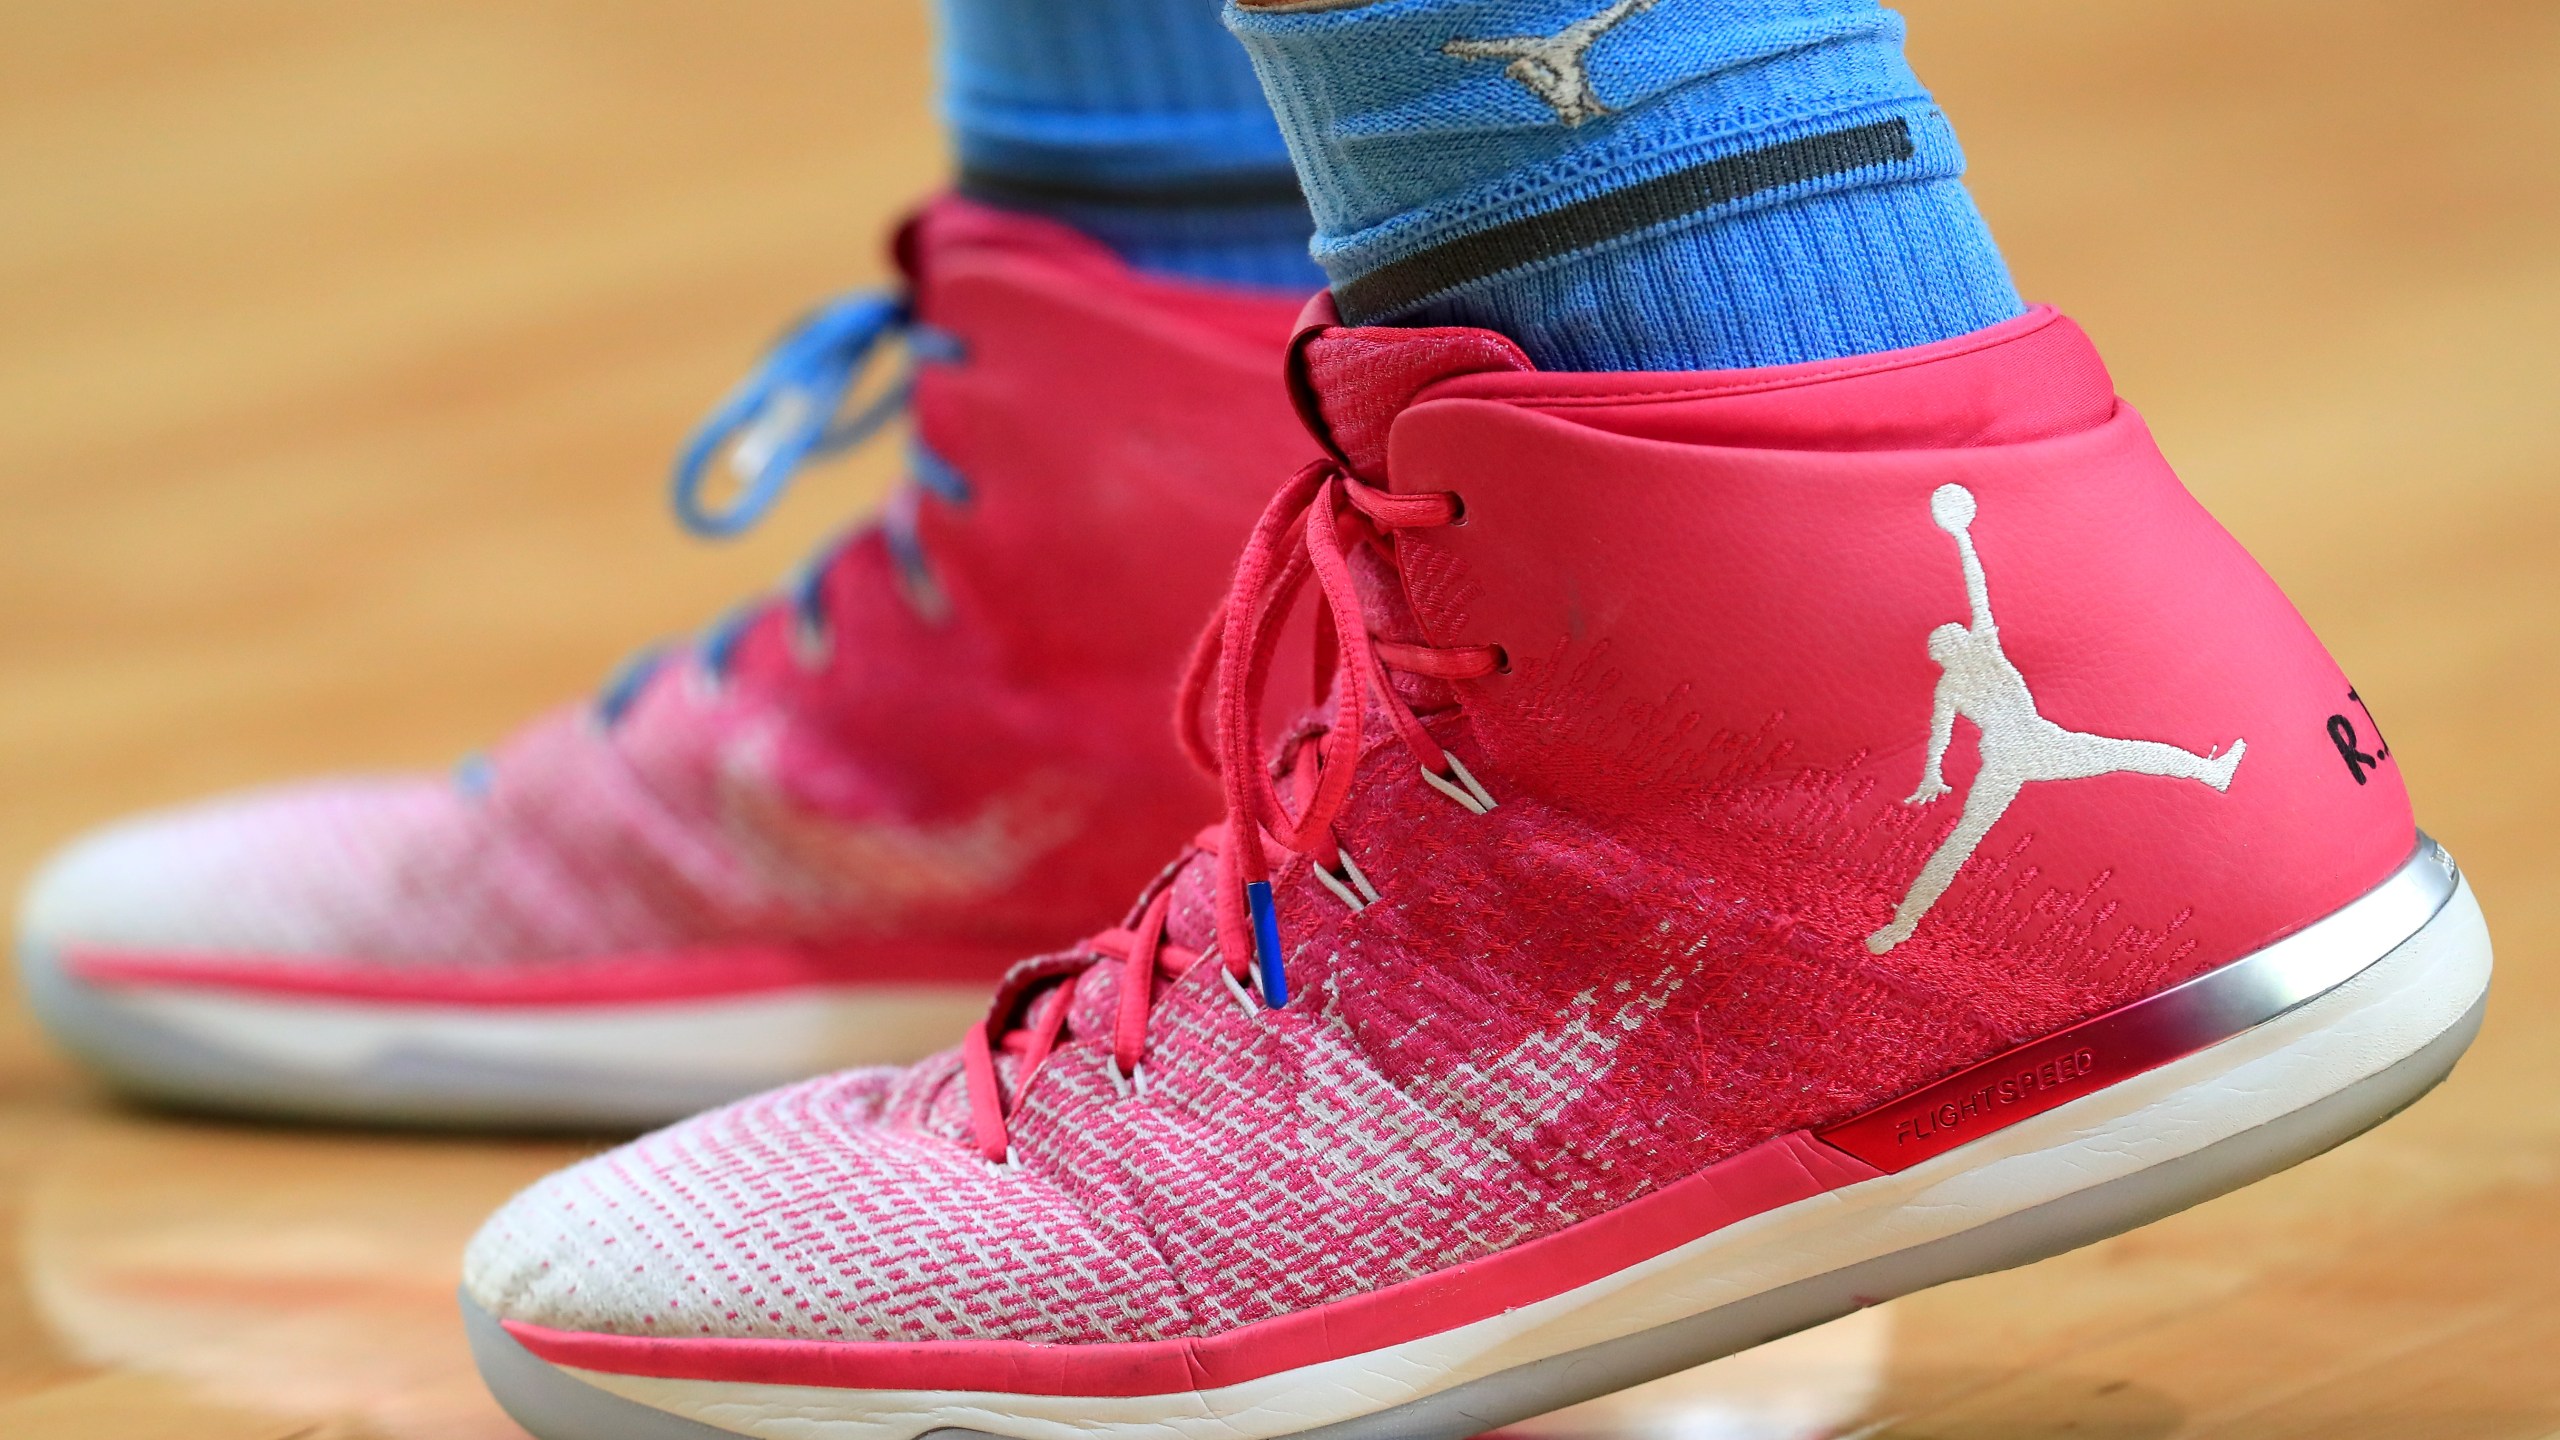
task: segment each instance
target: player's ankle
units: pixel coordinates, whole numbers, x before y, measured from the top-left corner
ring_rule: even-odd
[[[1247,42],[1293,147],[1320,226],[1317,247],[1346,320],[1358,323],[1485,325],[1513,336],[1542,366],[1579,369],[1727,368],[1839,357],[1929,343],[2012,318],[2023,309],[1994,242],[1958,178],[1964,165],[1951,128],[1902,58],[1900,19],[1867,0],[1726,6],[1707,18],[1637,0],[1470,0],[1309,10],[1238,2],[1229,22]]]
[[[1219,24],[1216,0],[938,0],[943,101],[960,165],[959,190],[976,200],[1059,219],[1100,240],[1139,268],[1196,278],[1304,292],[1324,283],[1306,251],[1312,225],[1285,148],[1245,55]]]

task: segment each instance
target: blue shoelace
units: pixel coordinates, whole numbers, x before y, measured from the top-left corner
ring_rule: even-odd
[[[804,465],[865,442],[905,410],[920,366],[957,363],[964,357],[957,337],[917,320],[902,297],[866,291],[826,302],[784,336],[706,418],[683,447],[673,473],[669,500],[677,519],[691,534],[721,540],[747,533],[771,512]],[[918,439],[909,439],[908,485],[894,495],[877,521],[908,600],[929,617],[938,617],[944,604],[915,527],[917,497],[929,494],[955,506],[970,502],[971,488],[952,466]],[[822,655],[828,638],[824,578],[859,528],[822,545],[783,587],[781,600],[793,613],[795,641]],[[608,729],[621,719],[665,662],[685,647],[661,644],[644,650],[620,666],[595,699],[595,716]],[[733,609],[706,629],[692,646],[714,684],[726,681],[740,640],[775,600],[761,596]],[[905,372],[848,415],[847,402],[881,345],[894,337],[903,343],[908,362]],[[722,458],[739,483],[735,495],[720,504],[705,495],[714,464]]]

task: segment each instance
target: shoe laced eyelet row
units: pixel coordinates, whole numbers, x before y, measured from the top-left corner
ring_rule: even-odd
[[[1310,874],[1353,914],[1359,914],[1371,905],[1380,903],[1381,896],[1355,862],[1347,849],[1336,846],[1335,858],[1342,872],[1338,877],[1321,859],[1310,860]]]
[[[1131,924],[1086,941],[1087,964],[1113,959],[1122,965],[1105,1069],[1123,1101],[1144,1101],[1147,1029],[1160,977],[1179,979],[1205,963],[1249,1020],[1286,1006],[1289,992],[1266,845],[1306,857],[1310,875],[1353,915],[1383,902],[1380,891],[1335,834],[1362,747],[1364,705],[1375,696],[1431,788],[1474,816],[1491,812],[1498,802],[1462,759],[1433,739],[1388,679],[1392,670],[1455,682],[1508,672],[1508,655],[1498,646],[1431,647],[1373,637],[1347,565],[1354,546],[1385,541],[1397,530],[1464,523],[1465,506],[1456,494],[1399,495],[1368,485],[1328,462],[1303,469],[1273,500],[1249,539],[1228,599],[1202,635],[1181,686],[1177,724],[1184,747],[1226,790],[1229,816],[1195,841],[1216,867],[1216,941],[1195,955],[1166,939],[1173,885],[1163,883]],[[1063,1034],[1071,976],[1059,975],[1043,1000],[999,997],[998,1013],[972,1030],[964,1043],[962,1071],[976,1147],[992,1164],[1014,1163],[1010,1123]],[[1330,725],[1295,742],[1287,773],[1293,801],[1283,801],[1261,759],[1260,717],[1279,634],[1297,598],[1312,582],[1325,607],[1321,620],[1336,649],[1319,667],[1316,689],[1336,692]],[[1018,1057],[1012,1095],[1006,1095],[995,1059],[1000,1052]],[[1217,741],[1204,728],[1214,685]]]
[[[1450,769],[1450,777],[1444,777],[1435,773],[1426,765],[1420,769],[1421,776],[1429,785],[1473,814],[1480,815],[1490,812],[1498,804],[1455,753],[1444,751],[1444,758]]]
[[[825,303],[787,333],[696,430],[676,463],[669,499],[680,523],[697,535],[727,539],[751,529],[776,505],[803,465],[867,441],[906,409],[921,369],[965,363],[967,349],[959,337],[917,319],[904,298],[869,291]],[[968,482],[921,440],[910,440],[909,485],[895,495],[879,521],[905,600],[929,622],[940,623],[950,610],[916,533],[915,498],[927,493],[959,509],[975,500]],[[826,588],[827,577],[853,535],[823,545],[783,589],[787,650],[803,674],[824,674],[838,659]],[[705,705],[725,699],[731,666],[745,634],[772,606],[763,602],[723,618],[696,643],[691,695]],[[657,666],[654,653],[623,667],[592,708],[600,729],[612,730]],[[905,368],[847,414],[847,406],[880,344],[895,337],[907,352]],[[714,504],[705,496],[715,461],[724,459],[739,486],[727,504]]]
[[[1332,828],[1346,803],[1362,745],[1365,705],[1373,696],[1433,787],[1472,814],[1487,814],[1497,803],[1483,784],[1423,726],[1388,677],[1392,670],[1448,681],[1481,679],[1497,672],[1508,656],[1496,645],[1434,647],[1372,636],[1347,561],[1357,546],[1388,543],[1395,531],[1454,525],[1466,516],[1464,501],[1454,491],[1404,495],[1373,487],[1327,460],[1303,469],[1273,501],[1249,540],[1228,600],[1207,630],[1186,675],[1178,718],[1186,750],[1221,780],[1228,797],[1227,841],[1221,848],[1219,939],[1229,954],[1249,956],[1267,1004],[1286,1006],[1288,982],[1265,842],[1309,857],[1326,888],[1374,905],[1373,890],[1336,871],[1342,856]],[[1333,654],[1320,656],[1316,689],[1334,691],[1334,712],[1320,743],[1301,744],[1292,773],[1296,804],[1285,803],[1259,760],[1259,727],[1270,665],[1286,618],[1310,584],[1321,598],[1320,631],[1333,637]],[[1203,729],[1214,680],[1216,743]]]

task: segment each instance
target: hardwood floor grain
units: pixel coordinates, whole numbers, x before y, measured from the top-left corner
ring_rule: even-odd
[[[687,544],[659,509],[663,462],[698,412],[809,299],[881,277],[883,228],[943,174],[918,0],[569,0],[553,5],[97,0],[0,6],[0,875],[13,889],[51,845],[127,810],[313,771],[443,765],[599,679],[621,653],[767,583],[894,478],[885,452],[817,473],[756,536],[716,549]],[[1924,1294],[1528,1430],[1545,1436],[2025,1438],[2548,1437],[2560,1425],[2560,768],[2560,84],[2560,10],[2541,0],[2166,0],[2121,7],[1943,0],[1913,9],[1913,53],[1969,145],[1977,190],[2027,289],[2087,324],[2192,487],[2284,582],[2388,725],[2429,827],[2464,861],[2492,918],[2502,966],[2486,1036],[2445,1089],[2367,1138],[2274,1180],[2086,1251]],[[0,999],[0,1434],[20,1440],[513,1436],[470,1373],[450,1306],[457,1250],[487,1208],[582,1146],[209,1124],[121,1109],[51,1055],[10,996]]]

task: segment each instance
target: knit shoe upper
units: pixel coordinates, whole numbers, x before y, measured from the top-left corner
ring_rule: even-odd
[[[1862,361],[1710,375],[1543,375],[1485,332],[1309,329],[1294,352],[1301,409],[1336,458],[1300,473],[1265,513],[1187,688],[1192,746],[1220,770],[1229,816],[1091,943],[1018,966],[964,1045],[907,1070],[841,1074],[701,1117],[550,1178],[507,1205],[471,1246],[466,1293],[534,1354],[592,1375],[940,1393],[1161,1397],[1262,1380],[1607,1283],[1708,1227],[1918,1162],[1833,1136],[1890,1101],[2213,971],[2350,904],[2409,860],[2415,833],[2395,768],[2343,765],[2333,717],[2360,713],[2345,680],[2273,585],[2177,484],[2076,326],[2043,310],[1975,337]],[[1258,730],[1280,616],[1312,592],[1329,622],[1328,697],[1266,752]],[[2121,1078],[2096,1051],[2066,1050],[1945,1108],[1947,1127],[1992,1129]],[[1366,1360],[1358,1386],[1407,1372]]]

